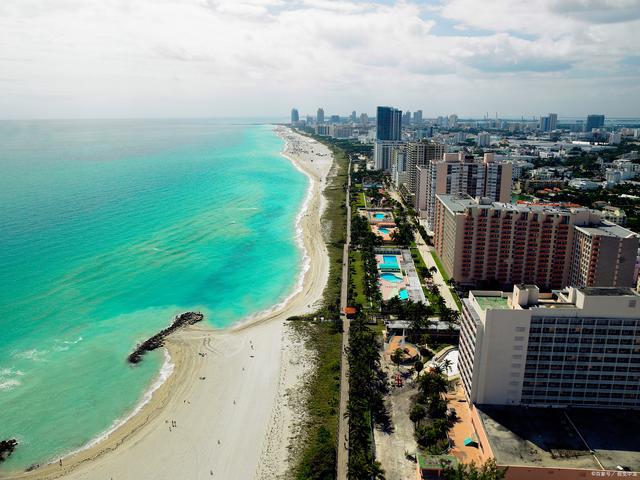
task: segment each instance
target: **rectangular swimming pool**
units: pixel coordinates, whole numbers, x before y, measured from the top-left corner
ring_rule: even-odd
[[[399,267],[398,260],[397,262],[397,257],[394,255],[383,255],[383,260],[384,264],[388,265],[392,265],[396,267]]]

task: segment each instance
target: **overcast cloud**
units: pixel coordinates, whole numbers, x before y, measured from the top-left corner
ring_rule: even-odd
[[[556,111],[562,116],[601,112],[611,116],[639,116],[640,108],[640,0],[449,0],[425,2],[405,1],[270,0],[0,0],[0,116],[4,118],[232,116],[287,116],[292,105],[309,114],[321,105],[327,113],[373,112],[376,104],[391,104],[403,109],[423,109],[426,117],[456,112],[460,115],[537,115]]]

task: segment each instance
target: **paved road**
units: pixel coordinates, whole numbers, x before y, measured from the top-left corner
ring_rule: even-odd
[[[343,323],[342,349],[341,368],[340,397],[337,462],[337,480],[347,480],[348,464],[349,424],[347,416],[347,406],[349,395],[348,373],[349,369],[348,360],[346,350],[349,343],[349,321],[344,313],[344,310],[348,303],[349,267],[349,253],[351,234],[351,214],[350,197],[351,175],[351,160],[350,158],[348,169],[348,177],[346,197],[347,215],[347,223],[346,236],[343,253],[343,263],[341,293],[341,315]]]

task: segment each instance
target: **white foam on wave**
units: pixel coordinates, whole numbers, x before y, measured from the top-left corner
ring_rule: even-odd
[[[42,360],[42,357],[48,352],[45,350],[31,349],[21,352],[16,352],[12,354],[12,357],[38,361]]]
[[[164,361],[157,378],[150,387],[144,394],[142,399],[131,412],[120,418],[115,420],[110,428],[78,449],[66,454],[63,458],[73,455],[77,453],[95,446],[106,439],[120,427],[130,420],[142,410],[145,405],[149,403],[152,398],[154,393],[161,387],[172,374],[175,366],[167,350],[164,348]]]
[[[295,224],[295,243],[302,253],[301,266],[296,282],[292,291],[289,295],[282,300],[271,307],[260,311],[247,317],[242,321],[237,323],[236,326],[240,326],[249,323],[255,319],[270,314],[279,310],[285,306],[290,300],[303,290],[305,276],[311,266],[311,258],[308,253],[304,241],[304,230],[302,224],[303,218],[307,214],[313,195],[313,191],[316,181],[307,171],[300,167],[298,163],[286,154],[288,143],[285,138],[285,147],[281,155],[292,163],[291,164],[308,178],[309,182],[305,198],[300,209],[297,214]]]
[[[10,380],[0,381],[0,390],[6,391],[11,390],[20,385],[22,385],[20,381],[16,379],[8,379]]]

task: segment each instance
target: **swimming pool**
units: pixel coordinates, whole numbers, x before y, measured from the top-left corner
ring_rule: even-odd
[[[401,300],[405,300],[409,299],[409,295],[407,290],[405,289],[401,289],[398,294],[398,296]]]
[[[387,235],[389,232],[390,231],[386,228],[378,228],[378,231],[383,234]]]
[[[385,218],[385,214],[383,213],[376,213],[375,215],[374,213],[374,218],[380,220],[381,220]]]
[[[391,273],[381,273],[380,278],[389,282],[394,283],[399,283],[403,281],[403,279]]]
[[[391,265],[393,265],[397,267],[399,266],[398,264],[397,257],[393,255],[383,255],[383,260],[384,264]]]

